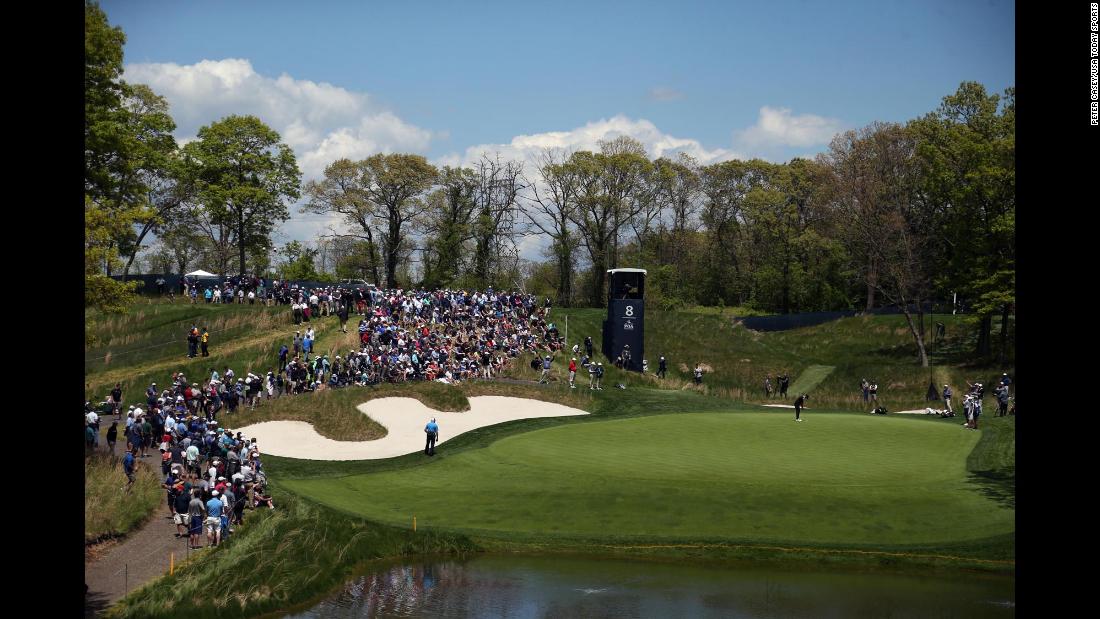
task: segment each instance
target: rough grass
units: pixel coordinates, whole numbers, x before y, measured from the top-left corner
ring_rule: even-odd
[[[276,497],[276,510],[261,509],[246,513],[245,522],[227,544],[195,553],[187,562],[177,566],[174,574],[152,581],[129,595],[106,612],[107,617],[243,617],[272,612],[313,599],[334,587],[370,561],[420,555],[462,555],[477,549],[465,536],[420,530],[414,534],[409,528],[381,526],[347,516],[294,497],[281,495]]]
[[[128,481],[119,458],[101,452],[85,458],[85,542],[92,542],[125,534],[141,525],[162,501],[164,492],[160,485],[159,469],[154,471],[154,466],[159,466],[159,461],[154,463],[152,459],[137,460],[134,484],[129,492],[124,491]]]
[[[831,366],[835,369],[812,389],[815,406],[867,412],[873,407],[863,402],[860,382],[863,377],[879,383],[879,403],[894,411],[924,407],[930,377],[941,391],[944,383],[950,383],[957,394],[965,390],[967,382],[995,383],[1003,370],[1013,374],[1012,366],[1003,369],[993,364],[974,363],[965,351],[972,349],[977,327],[966,316],[935,316],[935,320],[946,325],[946,340],[931,345],[933,369],[920,367],[915,344],[901,315],[849,317],[806,328],[775,332],[754,332],[736,324],[724,314],[695,311],[664,311],[646,308],[645,324],[645,355],[652,373],[657,371],[657,359],[663,354],[668,360],[668,379],[662,380],[616,369],[600,352],[602,323],[607,310],[593,309],[554,309],[553,319],[564,332],[567,315],[569,346],[591,335],[597,360],[605,362],[604,386],[622,384],[684,390],[741,401],[765,403],[763,377],[786,372],[792,377],[791,402],[796,396],[793,389],[801,380],[814,381],[812,366]],[[701,387],[693,385],[692,370],[700,361],[707,368]],[[567,362],[555,364],[554,371],[560,381],[566,376]],[[525,378],[535,378],[535,372],[522,366],[514,375]]]

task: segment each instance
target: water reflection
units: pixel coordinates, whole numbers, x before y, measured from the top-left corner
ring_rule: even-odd
[[[349,619],[367,617],[487,617],[518,618],[602,617],[829,618],[950,618],[1013,617],[1015,612],[1014,578],[966,574],[948,578],[892,575],[797,572],[736,568],[714,568],[614,560],[531,557],[479,557],[464,562],[448,561],[398,566],[357,577],[328,599],[307,611],[289,616],[296,618]]]

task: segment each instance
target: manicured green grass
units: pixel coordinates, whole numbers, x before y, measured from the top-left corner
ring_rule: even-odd
[[[938,544],[986,538],[1014,530],[1014,513],[975,491],[967,482],[966,459],[979,437],[954,425],[927,423],[917,419],[871,418],[840,414],[819,414],[800,424],[772,414],[685,414],[574,424],[512,436],[441,462],[381,473],[324,480],[283,481],[290,490],[333,507],[388,524],[406,523],[415,515],[422,526],[488,536],[521,537],[529,531],[551,536],[657,540],[706,539],[795,544]],[[967,527],[944,526],[947,521],[973,523]]]
[[[796,397],[800,394],[806,394],[810,392],[822,382],[835,368],[835,366],[821,365],[811,365],[804,369],[793,383],[789,386],[788,395]],[[773,389],[775,385],[775,377],[772,378]]]

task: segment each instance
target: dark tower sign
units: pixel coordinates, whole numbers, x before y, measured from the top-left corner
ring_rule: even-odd
[[[609,291],[608,316],[603,325],[603,354],[613,362],[618,356],[624,355],[624,368],[635,371],[641,371],[644,354],[644,293],[646,270],[626,268],[608,270]],[[628,354],[623,355],[623,351],[629,345]]]

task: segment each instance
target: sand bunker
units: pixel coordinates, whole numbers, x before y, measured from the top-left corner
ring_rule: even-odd
[[[558,404],[523,398],[496,396],[469,396],[470,410],[461,412],[447,412],[431,409],[416,399],[404,397],[390,397],[374,399],[356,407],[389,430],[382,439],[356,442],[331,440],[317,433],[311,424],[298,421],[275,421],[255,424],[237,429],[246,436],[257,438],[261,453],[308,460],[361,460],[389,458],[425,450],[424,426],[434,416],[439,426],[439,445],[456,436],[474,429],[520,419],[583,415],[588,412]]]

